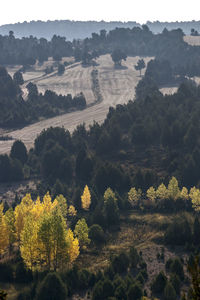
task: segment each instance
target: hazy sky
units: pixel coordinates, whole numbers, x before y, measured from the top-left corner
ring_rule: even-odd
[[[136,21],[144,24],[148,20],[153,21],[158,20],[163,21],[200,20],[200,1],[198,0],[149,0],[91,0],[1,0],[0,19],[0,24],[4,24],[35,20],[52,20],[59,19],[82,20],[102,20],[109,21],[113,20],[130,21]]]

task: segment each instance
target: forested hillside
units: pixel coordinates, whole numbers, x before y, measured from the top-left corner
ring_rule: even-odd
[[[145,26],[130,28],[117,28],[107,33],[104,29],[81,41],[68,42],[65,38],[54,35],[51,41],[31,37],[22,39],[15,38],[13,31],[7,36],[0,36],[0,62],[24,65],[11,77],[4,67],[0,67],[0,126],[19,126],[71,110],[85,108],[86,100],[83,94],[62,96],[48,90],[43,94],[39,93],[35,83],[29,82],[26,87],[28,91],[27,99],[22,98],[23,71],[36,63],[41,65],[52,55],[58,69],[56,76],[65,71],[65,65],[57,63],[65,56],[74,56],[75,64],[82,68],[92,67],[92,89],[98,100],[92,104],[96,110],[96,102],[103,104],[96,57],[103,54],[110,59],[109,67],[114,75],[120,76],[120,72],[129,68],[124,64],[128,56],[139,56],[131,66],[139,80],[132,98],[129,102],[110,107],[106,119],[100,124],[94,121],[88,128],[82,123],[72,132],[62,127],[52,127],[45,129],[37,136],[31,149],[27,149],[25,144],[20,140],[14,140],[9,154],[0,155],[0,183],[2,204],[0,202],[0,299],[7,299],[44,300],[84,299],[99,300],[199,300],[200,260],[199,256],[200,244],[200,188],[200,86],[189,78],[200,75],[200,47],[191,46],[183,41],[183,33],[180,29],[154,34]],[[171,95],[163,95],[159,88],[168,85],[177,86],[177,92]],[[13,181],[25,186],[23,194],[15,190],[15,198],[10,197]],[[21,52],[24,47],[27,51],[23,58]],[[8,193],[4,193],[5,189],[10,189]],[[72,65],[72,71],[76,71]]]
[[[100,33],[92,33],[92,38],[87,38],[82,41],[78,40],[73,40],[73,42],[67,41],[65,37],[54,35],[50,41],[48,41],[44,38],[38,39],[31,36],[29,38],[17,39],[11,30],[8,36],[0,36],[0,43],[2,50],[0,54],[0,64],[18,64],[26,67],[35,64],[37,60],[41,63],[48,60],[49,57],[53,57],[56,61],[60,61],[64,57],[74,56],[76,61],[82,61],[84,65],[90,63],[92,59],[104,54],[109,53],[111,54],[114,50],[119,49],[129,56],[154,56],[159,60],[167,60],[171,65],[174,74],[184,76],[198,76],[200,68],[199,66],[200,46],[190,46],[183,40],[184,32],[180,29],[169,31],[165,28],[161,34],[153,34],[145,24],[142,28],[138,27],[128,28],[117,28],[108,32],[101,30]],[[23,48],[27,49],[24,55]]]

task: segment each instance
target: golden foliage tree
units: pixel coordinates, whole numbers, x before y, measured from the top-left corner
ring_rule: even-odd
[[[91,196],[88,186],[86,185],[84,189],[83,193],[81,197],[81,201],[82,207],[84,210],[88,211],[91,204]]]
[[[68,210],[67,212],[67,210],[68,206],[67,208],[67,202],[66,198],[62,195],[58,195],[56,198],[56,199],[58,203],[58,207],[59,205],[62,214],[64,218],[66,218]]]
[[[117,201],[116,195],[115,194],[111,188],[107,188],[105,192],[104,193],[103,199],[104,197],[104,204],[106,202],[111,198],[115,201]]]
[[[15,227],[18,241],[19,239],[20,241],[20,237],[21,231],[22,231],[24,226],[25,218],[30,214],[34,204],[31,198],[31,196],[30,194],[26,194],[26,195],[22,200],[20,204],[16,206],[14,214],[15,214]]]
[[[164,184],[162,182],[162,185],[161,183],[156,191],[156,195],[158,199],[163,200],[167,199],[169,197],[168,192],[168,190]]]
[[[22,209],[23,225],[20,234],[20,247],[21,255],[27,267],[31,269],[52,269],[56,270],[62,266],[71,262],[76,259],[79,254],[79,243],[77,238],[74,238],[73,233],[66,229],[66,221],[63,214],[66,214],[66,199],[60,195],[59,198],[52,201],[50,194],[48,192],[44,197],[41,203],[39,196],[37,199],[32,205],[29,205],[29,214],[23,212],[27,212],[24,208]],[[71,210],[74,213],[75,208]],[[21,224],[20,222],[14,223]],[[19,213],[18,208],[17,213]]]
[[[128,200],[130,203],[132,207],[137,207],[139,203],[139,202],[141,199],[142,193],[141,189],[136,190],[135,186],[133,189],[132,187],[128,193]]]
[[[76,216],[77,215],[77,211],[73,205],[70,205],[68,209],[68,215],[72,217]]]
[[[23,259],[27,267],[32,270],[38,266],[42,260],[40,249],[40,246],[38,242],[38,235],[37,237],[38,231],[38,220],[34,219],[34,215],[29,215],[25,220],[24,227],[21,233],[20,248],[21,256]]]
[[[189,200],[189,196],[188,189],[185,187],[184,186],[180,192],[180,198],[186,201]]]
[[[14,212],[12,208],[10,208],[6,211],[5,215],[5,219],[6,229],[8,239],[9,253],[11,252],[12,246],[12,245],[16,239],[15,221],[15,219]]]
[[[174,177],[173,176],[169,182],[168,187],[168,197],[169,197],[174,200],[177,200],[180,196],[180,190],[179,188],[177,179]]]
[[[156,189],[155,191],[154,187],[150,187],[147,191],[146,194],[147,198],[153,203],[155,202],[156,196]]]
[[[200,211],[200,190],[195,187],[194,187],[190,189],[189,197],[191,198],[193,208],[197,211]]]
[[[76,259],[78,256],[80,252],[79,251],[79,242],[77,238],[75,238],[73,233],[71,229],[68,229],[67,231],[66,240],[68,245],[67,252],[68,262],[71,263],[76,260]]]
[[[4,252],[7,247],[9,243],[6,227],[5,218],[3,211],[4,207],[2,202],[0,205],[0,254],[4,253]]]

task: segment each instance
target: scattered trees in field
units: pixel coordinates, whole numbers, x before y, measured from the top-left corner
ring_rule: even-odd
[[[123,51],[119,49],[116,49],[112,52],[111,57],[115,65],[121,66],[122,59],[123,60],[127,61],[126,60],[127,56],[124,51]]]
[[[64,64],[59,64],[58,67],[58,75],[60,75],[64,74],[65,70],[65,68]]]
[[[146,64],[145,66],[145,63],[143,59],[139,59],[137,63],[134,67],[135,67],[135,69],[140,71],[140,78],[141,76],[141,70],[145,68]]]

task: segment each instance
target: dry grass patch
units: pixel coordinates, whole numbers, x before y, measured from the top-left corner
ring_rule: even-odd
[[[185,36],[184,37],[184,41],[193,46],[200,46],[200,36],[193,36],[187,35]]]

